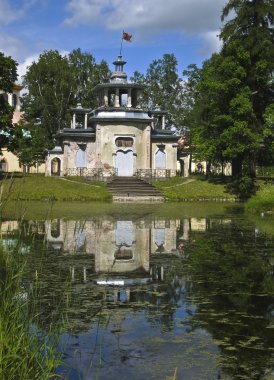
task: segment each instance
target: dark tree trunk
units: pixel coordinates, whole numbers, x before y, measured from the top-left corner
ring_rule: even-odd
[[[250,176],[254,178],[256,175],[256,163],[255,159],[250,159],[249,164],[249,172]]]
[[[192,152],[190,152],[189,159],[189,163],[188,172],[190,176],[191,173],[192,159]]]
[[[238,157],[233,159],[232,160],[232,177],[235,177],[241,175],[242,171],[242,159]]]
[[[211,161],[207,161],[206,164],[206,177],[209,177],[211,174]]]

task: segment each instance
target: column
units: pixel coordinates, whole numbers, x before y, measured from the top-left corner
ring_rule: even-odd
[[[130,88],[129,87],[128,92],[127,107],[131,108],[132,106],[132,89]]]
[[[6,94],[8,95],[8,103],[11,107],[13,105],[13,101],[11,100],[13,100],[12,96],[13,98],[13,94],[11,93]]]
[[[165,115],[163,115],[162,118],[162,129],[165,129]]]
[[[84,129],[87,129],[87,113],[85,113],[84,120]]]
[[[20,100],[20,96],[16,95],[17,97],[16,111],[20,111],[21,104]]]
[[[76,116],[74,112],[73,114],[72,123],[72,128],[75,129],[76,120]]]

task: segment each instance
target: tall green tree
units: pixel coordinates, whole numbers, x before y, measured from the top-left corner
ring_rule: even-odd
[[[226,22],[221,33],[221,37],[224,43],[223,51],[226,55],[226,51],[233,42],[237,46],[242,46],[249,56],[249,59],[246,66],[246,73],[245,84],[248,86],[252,93],[251,101],[258,123],[263,123],[263,115],[267,106],[274,101],[273,93],[274,87],[273,79],[274,67],[274,7],[273,0],[229,0],[222,13],[222,22],[233,12],[235,17]]]
[[[44,162],[47,149],[51,146],[51,141],[45,136],[43,124],[41,123],[26,122],[23,118],[17,124],[14,129],[14,133],[9,148],[18,158],[19,164],[24,166],[26,168],[40,164]]]
[[[25,112],[26,121],[34,122],[36,119],[40,118],[47,137],[52,140],[57,132],[66,126],[68,121],[67,116],[68,112],[68,108],[72,105],[73,97],[76,87],[76,82],[67,57],[63,57],[58,51],[47,51],[40,55],[38,62],[33,62],[24,77],[24,86],[28,89],[28,93],[23,98],[22,108]]]
[[[25,112],[26,121],[34,123],[38,118],[45,130],[45,137],[53,142],[55,135],[62,129],[69,126],[69,107],[75,107],[79,102],[84,107],[92,108],[95,107],[95,99],[91,89],[100,82],[109,80],[110,74],[107,64],[103,61],[97,64],[93,56],[88,53],[82,53],[80,49],[75,49],[67,56],[63,56],[57,51],[47,51],[41,54],[38,61],[31,64],[24,78],[24,84],[28,90],[28,94],[23,97],[22,108]]]
[[[147,106],[150,111],[158,107],[162,110],[168,111],[168,115],[167,122],[169,127],[178,124],[179,109],[181,109],[180,94],[182,89],[181,86],[181,81],[178,74],[178,65],[176,57],[172,54],[164,54],[162,58],[152,61],[147,70],[145,75],[140,74],[139,72],[135,72],[131,80],[136,82],[145,84],[146,86],[143,97],[143,106]]]
[[[109,82],[111,73],[107,64],[103,59],[100,63],[96,63],[96,61],[92,54],[85,52],[84,54],[79,48],[74,50],[68,55],[68,59],[73,72],[73,76],[76,83],[76,89],[73,95],[75,105],[80,102],[83,107],[92,108],[96,108],[96,98],[93,89],[98,83],[104,83]]]
[[[194,113],[198,115],[194,130],[195,142],[201,157],[210,161],[222,163],[226,161],[232,162],[232,173],[234,177],[241,176],[246,172],[252,174],[261,151],[267,149],[264,139],[265,135],[271,138],[271,132],[264,119],[264,115],[268,106],[273,103],[274,91],[272,77],[274,69],[273,10],[273,1],[265,0],[230,0],[224,9],[222,16],[223,22],[232,12],[232,17],[224,26],[221,33],[223,44],[221,52],[212,56],[209,60],[204,63],[201,72],[201,79],[197,86],[197,97],[195,102]]]
[[[13,130],[12,121],[13,111],[13,107],[9,106],[7,99],[7,93],[12,93],[13,87],[15,82],[17,78],[17,63],[9,56],[5,56],[4,53],[0,52],[0,90],[4,91],[0,96],[0,150],[9,143],[11,134]]]

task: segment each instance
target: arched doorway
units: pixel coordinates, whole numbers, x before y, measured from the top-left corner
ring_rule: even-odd
[[[120,176],[133,176],[133,166],[134,162],[133,157],[133,152],[132,150],[124,151],[118,150],[116,156],[116,163],[117,175]]]
[[[56,157],[52,159],[51,164],[51,175],[60,176],[61,170],[61,160],[58,158]]]
[[[86,146],[84,145],[79,145],[79,149],[77,150],[75,162],[77,168],[82,168],[87,166],[86,161]]]
[[[155,169],[166,169],[166,154],[164,150],[165,149],[160,149],[156,152],[155,157]]]
[[[7,163],[5,159],[1,159],[0,164],[0,171],[6,172],[7,170]]]

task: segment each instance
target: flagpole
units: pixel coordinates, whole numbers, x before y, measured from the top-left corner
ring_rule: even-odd
[[[122,49],[123,41],[124,29],[123,31],[121,40],[120,51],[120,55],[122,55]]]

